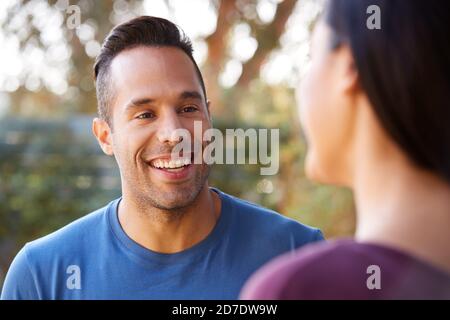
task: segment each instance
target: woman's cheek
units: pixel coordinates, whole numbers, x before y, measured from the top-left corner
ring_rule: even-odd
[[[299,108],[300,119],[308,144],[306,162],[306,173],[309,178],[320,181],[324,179],[323,175],[327,170],[328,164],[329,143],[333,138],[329,131],[331,125],[330,120],[330,115],[328,111],[330,100],[330,91],[327,83],[326,70],[322,69],[323,64],[312,65],[301,86]]]

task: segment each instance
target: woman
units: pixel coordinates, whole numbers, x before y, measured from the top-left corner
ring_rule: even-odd
[[[449,39],[450,13],[449,2],[434,0],[332,0],[327,2],[325,12],[315,29],[312,45],[312,60],[308,75],[302,84],[301,94],[300,115],[309,146],[306,163],[306,171],[309,178],[321,182],[348,186],[353,189],[357,211],[357,224],[355,240],[338,240],[309,246],[292,255],[280,257],[257,272],[244,287],[241,297],[247,299],[450,299],[450,43]],[[378,18],[381,29],[369,28]]]

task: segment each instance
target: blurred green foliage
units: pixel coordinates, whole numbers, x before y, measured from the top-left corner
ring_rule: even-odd
[[[49,233],[116,197],[120,194],[118,173],[111,158],[101,156],[101,151],[95,144],[94,140],[76,132],[77,128],[69,126],[66,122],[20,120],[16,118],[5,118],[0,120],[0,259],[2,273],[4,273],[13,256],[24,243]]]

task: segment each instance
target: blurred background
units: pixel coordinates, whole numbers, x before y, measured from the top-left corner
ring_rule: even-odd
[[[212,107],[214,126],[222,130],[226,128],[280,128],[280,170],[276,176],[260,176],[258,165],[217,165],[212,169],[211,184],[230,194],[258,203],[307,224],[321,228],[327,238],[351,236],[354,230],[355,220],[352,194],[345,189],[314,184],[305,178],[303,167],[306,146],[299,124],[294,92],[308,63],[310,33],[322,7],[321,0],[172,0],[63,0],[55,1],[33,0],[1,0],[0,6],[0,288],[11,260],[25,243],[49,233],[120,196],[120,178],[114,159],[103,155],[91,132],[91,122],[97,110],[92,67],[104,37],[114,25],[140,15],[161,16],[177,23],[193,41],[196,59],[202,69]]]

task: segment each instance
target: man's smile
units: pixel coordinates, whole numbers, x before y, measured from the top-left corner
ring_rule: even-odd
[[[154,160],[151,162],[151,166],[158,169],[170,169],[170,171],[175,171],[180,169],[191,164],[191,159],[189,158],[182,158],[177,160],[167,159],[169,160],[162,159],[158,159]]]
[[[193,170],[194,168],[192,158],[192,154],[183,156],[176,159],[172,159],[170,155],[164,155],[153,159],[147,163],[152,170],[157,175],[164,180],[176,181],[185,180],[189,179],[192,175]]]

